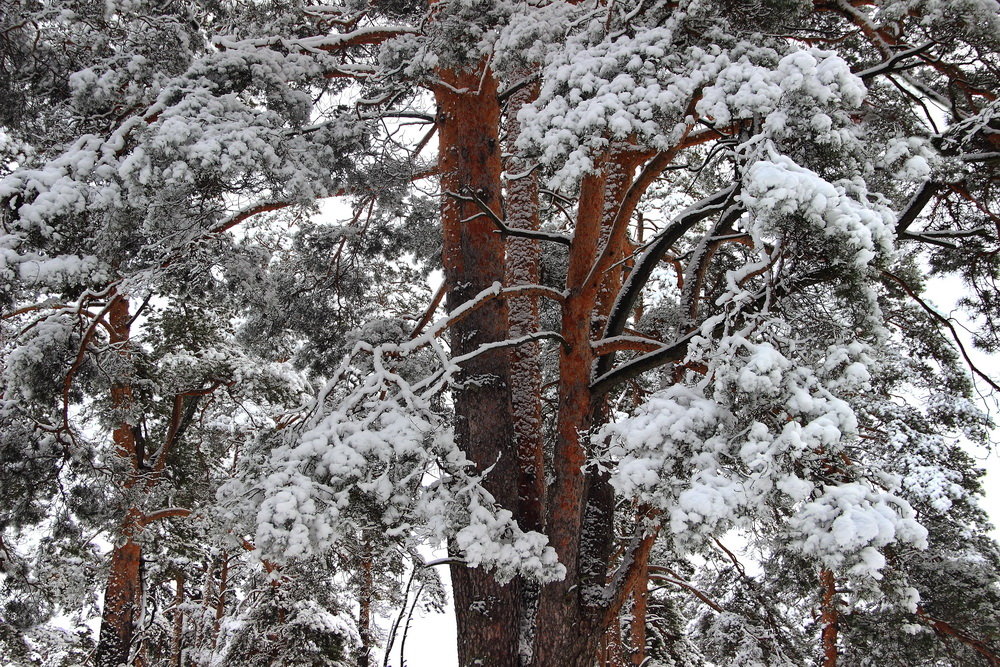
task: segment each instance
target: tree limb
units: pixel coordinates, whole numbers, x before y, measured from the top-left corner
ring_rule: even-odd
[[[554,242],[568,246],[572,243],[570,237],[563,234],[509,227],[480,197],[474,194],[464,195],[450,191],[444,193],[458,200],[475,203],[481,208],[482,213],[463,219],[461,223],[466,223],[484,215],[493,222],[501,235]]]
[[[883,270],[881,274],[896,283],[934,319],[945,326],[950,331],[951,336],[971,371],[982,379],[995,391],[1000,392],[1000,386],[986,374],[973,362],[960,338],[956,329],[949,319],[942,315],[922,298],[901,278],[887,271]]]

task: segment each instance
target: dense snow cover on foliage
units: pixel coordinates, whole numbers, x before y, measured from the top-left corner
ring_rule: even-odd
[[[909,502],[894,493],[900,481],[878,470],[868,471],[869,480],[836,484],[815,482],[817,467],[828,466],[830,452],[839,456],[858,433],[858,420],[850,405],[834,396],[808,367],[797,367],[768,343],[753,344],[737,336],[720,341],[727,351],[709,386],[673,386],[652,396],[634,415],[607,426],[602,436],[615,435],[618,442],[607,454],[617,461],[612,483],[625,495],[637,498],[668,513],[670,529],[678,543],[699,545],[706,536],[720,536],[735,528],[752,528],[755,520],[775,507],[785,508],[785,524],[770,527],[782,536],[789,547],[831,569],[846,570],[849,575],[879,578],[886,561],[876,548],[898,543],[927,548],[927,531],[916,520]],[[846,381],[856,388],[867,384],[868,370],[858,361],[842,367],[841,390]],[[782,414],[780,428],[749,417],[765,406]],[[830,350],[835,355],[845,350]]]
[[[982,474],[969,452],[988,448],[998,381],[969,350],[999,351],[1000,7],[995,0],[587,0],[288,1],[16,0],[0,11],[0,618],[0,661],[21,664],[364,665],[406,638],[410,615],[444,605],[438,565],[451,567],[463,664],[608,665],[995,664],[1000,658],[1000,553],[979,503]],[[924,291],[938,277],[963,280],[959,316],[939,312]]]
[[[283,561],[328,550],[347,535],[371,526],[408,541],[413,549],[422,543],[442,544],[452,538],[469,566],[493,569],[502,580],[527,572],[543,581],[559,576],[562,568],[543,534],[521,531],[509,510],[497,508],[492,497],[478,485],[478,475],[470,474],[472,465],[455,443],[452,432],[435,413],[427,399],[440,391],[445,377],[460,370],[433,337],[445,324],[440,321],[429,333],[402,345],[386,344],[373,348],[360,342],[325,388],[311,420],[291,437],[292,444],[272,448],[253,490],[237,484],[221,492],[236,499],[260,495],[253,520],[256,524],[255,543],[267,556]],[[406,355],[428,343],[434,347],[443,361],[441,372],[414,387],[390,367],[386,357]],[[345,396],[339,386],[351,368],[352,356],[362,354],[373,356],[371,372],[356,379],[358,383]],[[498,284],[484,296],[500,291]]]

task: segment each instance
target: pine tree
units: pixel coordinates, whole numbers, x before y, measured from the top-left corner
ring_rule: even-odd
[[[345,544],[368,544],[388,563],[429,543],[448,545],[462,665],[725,664],[881,664],[889,655],[916,664],[997,662],[998,555],[981,510],[979,472],[963,448],[987,443],[991,422],[973,400],[979,388],[1000,389],[925,295],[929,280],[957,274],[969,288],[960,305],[977,326],[976,344],[996,349],[998,6],[994,0],[530,2],[351,0],[341,6],[295,2],[17,4],[3,31],[3,221],[4,314],[3,457],[41,483],[12,481],[4,541],[29,525],[52,534],[38,549],[58,563],[94,529],[114,538],[98,661],[180,660],[183,647],[241,662],[345,661],[352,654],[333,568],[360,577],[363,599],[371,554],[335,559]],[[152,614],[157,639],[138,640],[142,587],[155,587],[170,615]],[[223,587],[252,591],[261,576],[269,582],[258,609],[229,605]],[[341,224],[310,217],[332,196],[349,202]],[[371,635],[361,600],[358,661],[365,663]],[[23,560],[4,579],[30,586],[37,576]],[[444,284],[434,298],[420,283],[438,268]],[[236,561],[254,569],[241,579],[222,574]],[[304,654],[281,654],[282,638],[294,638]],[[170,59],[150,58],[155,43],[170,43]],[[66,610],[75,575],[51,610]],[[253,418],[225,418],[237,405]],[[17,627],[43,627],[28,613]],[[169,538],[188,530],[177,553]]]

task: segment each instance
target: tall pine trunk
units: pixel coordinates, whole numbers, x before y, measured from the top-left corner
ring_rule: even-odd
[[[624,146],[620,152],[612,152],[595,173],[583,178],[574,239],[571,247],[561,328],[566,345],[560,358],[558,430],[553,468],[555,482],[547,513],[547,531],[568,573],[565,580],[544,587],[536,624],[535,665],[574,665],[590,667],[598,660],[603,637],[617,618],[623,597],[619,594],[609,597],[608,571],[614,544],[614,494],[606,471],[588,469],[589,433],[606,419],[604,400],[593,395],[590,388],[596,361],[591,341],[601,339],[616,297],[621,287],[626,225],[632,212],[625,203],[639,157]]]
[[[478,204],[456,198],[449,193],[474,196],[499,213],[501,201],[500,107],[496,80],[486,67],[463,71],[445,70],[439,73],[444,84],[435,88],[438,109],[439,167],[442,192],[441,213],[445,278],[449,287],[447,304],[451,311],[493,284],[505,280],[504,241]],[[509,353],[501,349],[474,357],[464,364],[459,388],[455,392],[455,441],[480,470],[493,466],[483,484],[500,505],[518,514],[518,464],[512,425]],[[457,564],[451,568],[457,624],[459,664],[515,667],[519,664],[518,631],[521,603],[520,585],[516,581],[500,586],[491,573]],[[451,331],[451,344],[454,355],[466,354],[485,344],[508,338],[508,313],[502,299],[495,299],[456,324]]]
[[[581,586],[581,541],[588,484],[585,467],[587,459],[587,434],[590,429],[593,406],[589,386],[594,357],[591,345],[591,318],[596,296],[591,271],[599,247],[605,180],[602,174],[592,174],[583,178],[576,228],[570,254],[566,283],[567,295],[562,307],[561,330],[565,343],[560,352],[558,420],[553,463],[554,484],[549,498],[546,524],[549,537],[566,571],[565,579],[547,585],[543,588],[536,620],[535,665],[591,666],[595,659],[603,630],[595,627],[594,618],[587,613],[588,597],[594,592]]]
[[[142,547],[135,539],[140,529],[142,514],[134,507],[126,510],[118,545],[112,550],[110,567],[104,595],[104,604],[95,661],[98,667],[115,667],[129,664],[135,637],[136,624],[141,610],[142,592]],[[141,472],[143,454],[139,449],[133,428],[129,422],[133,401],[132,387],[127,379],[119,379],[111,389],[112,402],[118,424],[112,435],[117,455],[130,463],[130,475],[124,486],[131,489]],[[128,357],[128,345],[130,334],[130,313],[127,299],[115,295],[108,311],[108,327],[111,346],[123,357]]]
[[[519,524],[526,530],[542,530],[544,522],[545,485],[544,456],[544,442],[541,395],[542,387],[540,344],[533,341],[514,348],[511,353],[511,387],[514,435],[519,461]],[[530,164],[516,156],[516,144],[519,134],[517,112],[538,95],[538,82],[518,89],[507,102],[506,116],[508,161],[507,172],[511,177],[507,183],[504,201],[507,225],[512,228],[536,231],[540,228],[538,173]],[[513,236],[507,240],[507,285],[537,285],[540,280],[541,241]],[[529,295],[509,298],[510,336],[514,338],[538,332],[540,328],[539,313],[539,296]]]
[[[545,457],[543,428],[541,346],[537,341],[513,348],[511,352],[511,388],[514,438],[518,457],[518,523],[524,530],[544,531],[545,485]],[[540,229],[538,175],[528,162],[518,157],[516,145],[521,129],[516,115],[522,108],[537,97],[539,85],[535,82],[517,90],[508,100],[504,118],[507,131],[506,153],[510,156],[505,164],[508,178],[504,200],[507,225],[512,228],[536,231]],[[541,276],[540,266],[541,252],[540,241],[526,238],[512,237],[507,240],[507,284],[512,286],[539,284]],[[535,633],[535,619],[540,591],[537,581],[522,580],[522,604],[520,626],[521,664],[530,665]],[[510,298],[508,304],[510,315],[510,337],[515,338],[541,331],[539,297],[531,295]],[[513,81],[529,77],[531,72],[521,71]]]
[[[524,529],[544,529],[567,571],[565,579],[534,590],[517,580],[501,587],[490,574],[458,565],[452,567],[460,665],[518,665],[520,656],[524,664],[591,667],[598,658],[602,640],[632,589],[634,572],[642,569],[653,539],[643,539],[630,547],[614,582],[609,579],[609,567],[614,565],[614,496],[606,473],[587,469],[590,430],[607,418],[603,400],[590,392],[596,360],[592,341],[602,338],[622,282],[627,224],[634,210],[635,170],[644,157],[624,143],[608,154],[596,172],[583,178],[562,306],[557,418],[550,488],[546,490],[541,425],[541,378],[537,348],[529,346],[477,356],[464,366],[464,384],[455,392],[456,441],[480,469],[493,466],[484,484],[502,506],[512,511]],[[505,217],[510,228],[538,228],[538,185],[515,159],[507,167],[517,177],[508,183],[505,206],[501,206],[500,109],[496,82],[487,65],[472,71],[440,71],[443,84],[437,87],[440,174],[442,191],[443,257],[451,311],[496,282],[528,284],[539,282],[539,249],[536,242],[513,238],[508,242],[506,271],[503,239],[481,205]],[[493,300],[456,324],[452,331],[453,354],[466,354],[481,345],[532,332],[538,327],[538,303],[524,298],[510,300],[510,318],[503,299]],[[526,86],[508,100],[508,140],[516,141],[516,113],[536,92]]]

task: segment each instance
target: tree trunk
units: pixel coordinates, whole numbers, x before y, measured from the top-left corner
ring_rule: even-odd
[[[183,656],[183,641],[184,619],[183,606],[185,602],[185,586],[186,580],[183,572],[178,572],[175,577],[175,593],[174,604],[172,613],[173,619],[170,665],[173,667],[181,667]]]
[[[445,84],[434,89],[438,107],[439,165],[442,192],[441,215],[445,277],[449,287],[447,307],[454,310],[488,286],[505,279],[504,241],[476,203],[456,199],[448,193],[472,194],[499,214],[501,207],[499,125],[500,111],[496,81],[489,70],[481,66],[472,71],[445,70],[438,73]],[[464,384],[455,391],[455,441],[480,470],[493,466],[483,484],[497,502],[517,515],[518,477],[517,453],[514,445],[509,377],[509,354],[503,349],[474,357],[464,365],[460,381]],[[519,664],[518,639],[520,587],[516,581],[500,586],[491,573],[455,564],[452,569],[460,665],[488,665],[492,667],[514,667]],[[507,339],[507,307],[499,298],[474,311],[451,330],[451,344],[454,355],[466,354],[484,344]]]
[[[837,608],[836,589],[836,580],[832,571],[824,569],[820,575],[820,579],[822,587],[821,618],[822,627],[821,636],[823,651],[823,667],[836,667],[839,655],[837,644],[839,631],[839,613]]]
[[[518,523],[525,530],[544,531],[545,483],[545,466],[542,397],[541,346],[535,341],[511,350],[511,388],[513,415],[512,423],[518,459]],[[539,212],[539,189],[537,172],[525,161],[516,157],[516,144],[520,131],[517,112],[537,97],[539,87],[537,82],[520,89],[510,97],[506,107],[507,153],[511,155],[506,165],[506,172],[514,177],[507,181],[505,200],[506,225],[516,229],[536,230],[540,229]],[[510,286],[539,284],[541,248],[538,240],[512,237],[507,241],[507,282]],[[530,665],[540,588],[536,581],[523,580],[520,637],[521,665]],[[541,331],[538,296],[522,296],[509,299],[510,323],[510,336],[514,338]],[[529,76],[527,72],[520,72],[514,80]]]
[[[630,627],[631,663],[634,667],[641,667],[646,660],[646,621],[648,613],[648,558],[640,565],[640,571],[637,576],[637,582],[632,594],[632,605]]]
[[[127,509],[120,533],[124,541],[112,551],[110,568],[104,596],[104,605],[95,660],[98,667],[114,667],[130,664],[130,654],[134,641],[135,625],[141,609],[142,585],[142,546],[134,539],[139,531],[141,514],[137,508]],[[117,455],[131,463],[130,477],[122,485],[127,489],[133,487],[141,471],[143,454],[140,450],[130,421],[133,398],[131,383],[119,379],[111,389],[112,404],[119,424],[114,430],[112,436]],[[123,357],[129,357],[127,347],[130,335],[130,315],[128,300],[119,296],[114,296],[108,312],[108,325],[110,344]]]
[[[98,667],[114,667],[130,664],[130,652],[134,641],[135,623],[141,601],[141,546],[130,538],[125,543],[113,550],[109,575],[104,598],[104,606],[95,661]]]
[[[561,331],[566,343],[560,352],[558,421],[553,464],[554,481],[549,499],[546,526],[551,542],[566,570],[566,579],[545,586],[542,591],[537,618],[534,664],[540,667],[551,665],[592,667],[604,629],[594,627],[593,619],[585,613],[586,597],[593,592],[580,587],[580,547],[588,480],[584,468],[587,458],[586,440],[593,409],[589,385],[594,356],[591,346],[591,320],[596,294],[590,275],[599,246],[605,182],[602,174],[585,176],[582,183],[576,229],[570,253],[567,277],[567,295],[562,308]]]
[[[625,202],[640,157],[626,145],[610,154],[597,173],[586,176],[582,181],[575,233],[570,255],[561,328],[566,344],[560,359],[559,410],[554,466],[555,481],[548,509],[547,530],[567,572],[566,580],[549,585],[543,590],[538,617],[535,663],[538,667],[554,664],[590,667],[596,662],[609,625],[616,620],[620,601],[609,603],[604,594],[614,540],[614,492],[610,485],[608,473],[585,469],[589,454],[588,433],[606,419],[603,400],[595,400],[590,391],[595,359],[591,341],[601,338],[621,285],[627,224],[632,211]]]
[[[542,530],[545,495],[544,438],[542,421],[540,344],[535,342],[519,346],[511,352],[511,389],[513,409],[513,427],[519,462],[519,523],[525,530]],[[538,174],[525,161],[513,156],[520,128],[517,119],[517,112],[538,95],[538,83],[519,89],[509,100],[506,112],[509,151],[512,155],[507,165],[507,172],[516,177],[508,181],[505,200],[506,224],[515,229],[539,230]],[[507,282],[510,286],[539,284],[540,279],[540,241],[513,237],[507,241]],[[511,338],[540,331],[538,296],[520,296],[509,299]]]
[[[216,597],[214,620],[213,624],[212,645],[213,649],[217,646],[221,628],[222,620],[225,614],[229,584],[229,555],[228,551],[223,551],[220,560],[219,585],[218,593]]]
[[[360,641],[357,656],[357,667],[370,667],[371,663],[373,639],[372,626],[372,599],[374,591],[373,568],[370,548],[365,544],[362,558],[360,562],[360,578],[358,594],[359,609],[358,624],[358,633]],[[386,647],[387,652],[392,649],[390,636],[390,642]]]

